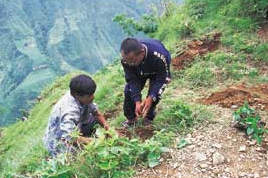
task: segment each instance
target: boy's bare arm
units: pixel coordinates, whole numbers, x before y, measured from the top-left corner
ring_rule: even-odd
[[[104,116],[101,112],[97,111],[96,117],[101,125],[107,130],[109,130],[109,125],[106,120]]]

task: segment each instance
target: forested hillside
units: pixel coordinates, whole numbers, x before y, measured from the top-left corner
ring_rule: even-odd
[[[15,122],[16,117],[27,116],[27,111],[32,102],[38,95],[42,88],[59,76],[75,70],[82,70],[93,73],[112,61],[118,54],[118,48],[123,35],[121,29],[112,20],[115,14],[126,13],[135,18],[139,17],[142,14],[149,11],[151,1],[137,1],[123,0],[99,1],[95,0],[89,1],[79,0],[75,2],[68,0],[61,0],[57,1],[51,0],[20,0],[16,1],[0,0],[0,91],[0,125],[6,125]]]

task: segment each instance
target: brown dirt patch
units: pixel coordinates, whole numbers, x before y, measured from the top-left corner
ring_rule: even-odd
[[[268,22],[262,25],[261,24],[261,28],[257,31],[257,33],[259,37],[262,42],[268,42]]]
[[[107,119],[109,119],[116,116],[118,112],[118,109],[113,109],[108,111],[107,110],[104,114],[104,117]]]
[[[143,141],[147,139],[150,139],[154,134],[154,128],[151,126],[147,126],[145,127],[141,127],[135,128],[135,134],[139,136]]]
[[[116,129],[115,129],[119,136],[122,137],[126,137],[130,139],[132,138],[132,134],[131,133],[128,129],[122,128],[118,128]]]
[[[238,106],[242,106],[246,100],[252,107],[262,110],[268,110],[268,84],[263,84],[252,87],[248,87],[244,85],[246,84],[242,84],[237,86],[232,86],[222,91],[211,94],[208,98],[202,99],[202,103],[210,105],[215,104],[219,105],[223,107],[230,108],[234,105]]]
[[[145,127],[137,127],[133,129],[135,130],[131,132],[131,131],[125,128],[117,128],[116,130],[119,135],[119,136],[124,137],[126,137],[130,139],[134,137],[134,136],[138,136],[142,141],[144,141],[151,138],[154,134],[154,128],[151,126],[147,126]]]
[[[199,55],[203,55],[209,52],[217,50],[220,44],[220,41],[221,33],[213,33],[215,34],[208,35],[206,36],[200,40],[194,40],[190,42],[187,46],[187,49],[180,53],[176,58],[172,59],[172,64],[174,68],[174,69],[179,70],[184,68],[194,60],[195,56]]]

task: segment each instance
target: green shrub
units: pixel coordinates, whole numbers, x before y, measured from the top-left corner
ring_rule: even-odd
[[[233,114],[234,118],[237,123],[237,127],[239,123],[239,127],[245,128],[246,130],[247,135],[251,135],[254,139],[256,139],[259,144],[261,143],[263,136],[264,132],[268,133],[268,129],[265,129],[263,124],[261,123],[261,119],[254,109],[250,108],[248,104],[246,103],[236,111]]]
[[[131,17],[128,17],[124,14],[119,14],[121,15],[116,15],[113,19],[113,21],[118,23],[121,27],[123,29],[124,33],[130,36],[134,36],[135,35],[139,32],[144,32],[145,34],[149,34],[155,32],[157,29],[158,28],[157,19],[154,15],[150,14],[146,14],[142,16],[141,20],[138,21]]]

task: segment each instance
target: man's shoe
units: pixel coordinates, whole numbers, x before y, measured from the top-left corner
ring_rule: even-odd
[[[134,126],[135,125],[137,121],[135,120],[128,120],[121,122],[121,124],[122,126],[127,128],[130,127]]]
[[[147,119],[145,118],[143,121],[143,125],[146,126],[151,126],[153,122],[153,120]]]

